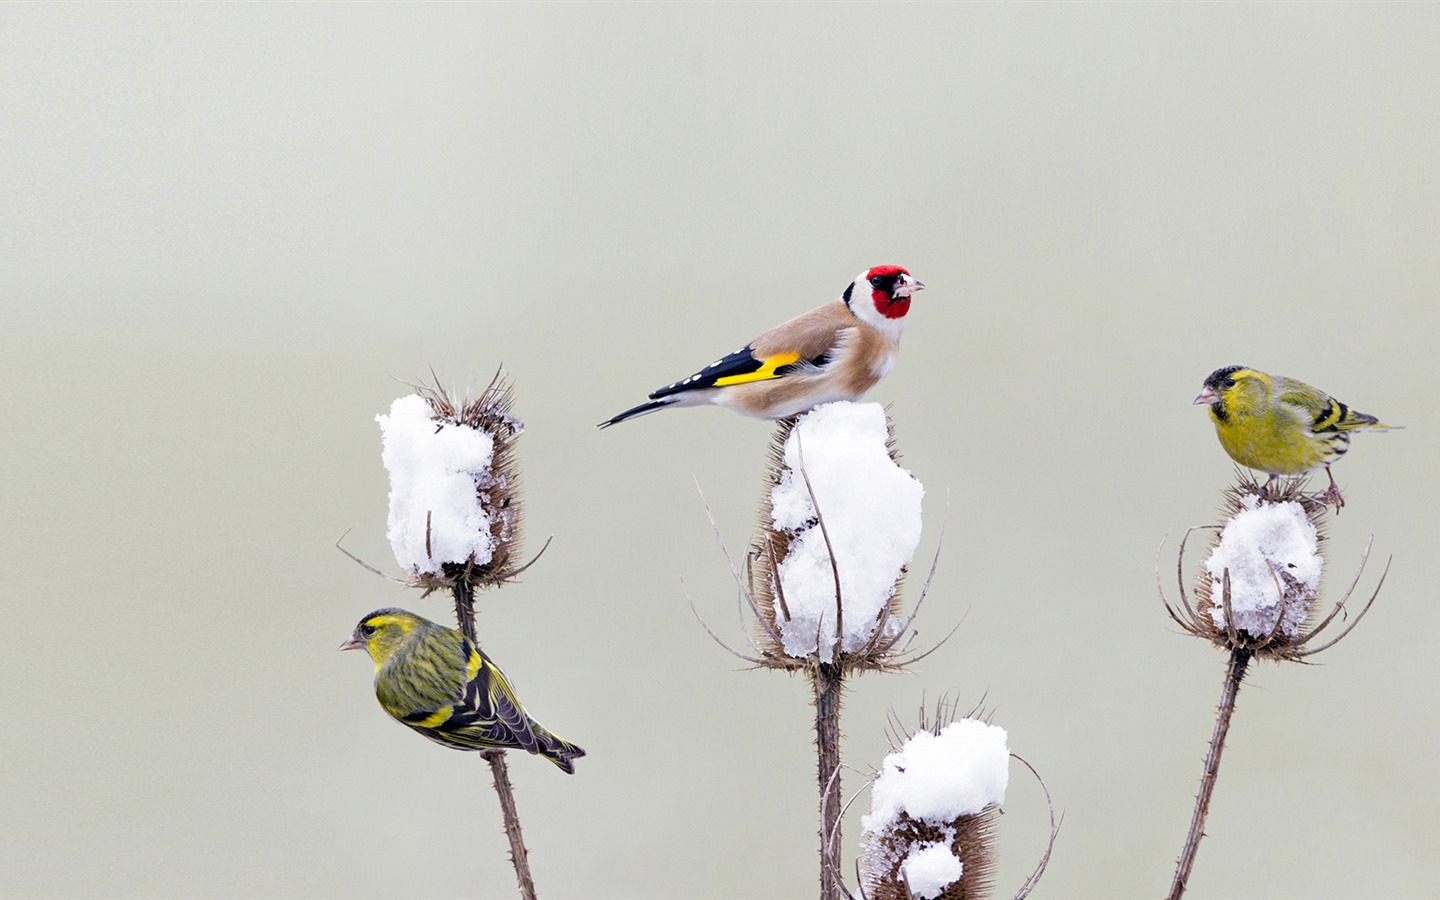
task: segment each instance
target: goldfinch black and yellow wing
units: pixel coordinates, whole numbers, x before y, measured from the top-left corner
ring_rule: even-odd
[[[747,345],[707,366],[686,378],[653,391],[648,402],[625,411],[600,424],[602,428],[687,400],[686,395],[704,390],[778,379],[796,371],[816,371],[826,365],[830,358],[828,349],[806,358],[797,350],[784,350],[767,354],[758,353],[753,345]]]
[[[728,386],[779,378],[804,367],[820,368],[828,361],[828,351],[803,360],[799,351],[791,349],[767,354],[758,354],[753,345],[747,345],[680,381],[656,390],[649,395],[652,400],[699,389]]]

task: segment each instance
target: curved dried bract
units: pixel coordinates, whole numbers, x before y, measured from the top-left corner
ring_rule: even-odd
[[[1023,764],[1032,774],[1039,784],[1045,796],[1049,815],[1050,829],[1047,846],[1036,867],[1015,895],[1015,900],[1023,900],[1035,889],[1048,866],[1060,828],[1063,823],[1063,814],[1057,819],[1053,802],[1047,786],[1038,772],[1028,761],[1012,752],[1011,757]]]
[[[335,546],[341,552],[363,568],[375,575],[397,584],[410,586],[409,580],[392,576],[365,562],[342,546],[343,541],[351,529],[347,529],[336,541]]]

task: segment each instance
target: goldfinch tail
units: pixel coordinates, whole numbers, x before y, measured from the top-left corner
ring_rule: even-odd
[[[620,413],[596,426],[602,429],[627,420],[654,412],[677,402],[677,398],[667,398],[658,400],[653,400]]]

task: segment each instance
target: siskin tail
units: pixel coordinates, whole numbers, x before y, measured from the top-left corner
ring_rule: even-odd
[[[1398,428],[1381,422],[1374,416],[1360,412],[1333,398],[1326,398],[1324,408],[1317,413],[1312,429],[1315,433],[1367,430],[1383,431]]]
[[[1379,421],[1376,417],[1350,410],[1336,425],[1339,430],[1362,430],[1378,431],[1401,430],[1403,426],[1392,426]]]
[[[539,741],[538,753],[551,761],[567,774],[574,774],[573,760],[585,756],[586,752],[580,746],[565,741],[532,721],[532,729]]]

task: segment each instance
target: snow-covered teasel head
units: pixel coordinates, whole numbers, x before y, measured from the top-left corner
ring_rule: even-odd
[[[821,405],[791,421],[782,421],[776,435],[759,515],[759,532],[749,555],[749,590],[759,617],[756,645],[768,667],[799,668],[816,664],[838,664],[846,668],[882,668],[893,664],[905,624],[899,617],[899,588],[920,539],[923,487],[912,474],[898,465],[889,422],[879,404],[840,402]]]
[[[945,723],[938,716],[933,728],[916,730],[885,758],[871,786],[871,809],[862,819],[861,878],[865,896],[874,900],[924,900],[971,898],[988,894],[994,855],[995,813],[1003,802],[1008,784],[1010,754],[1005,730],[973,717]]]
[[[1255,639],[1273,634],[1282,641],[1297,636],[1313,609],[1319,590],[1324,561],[1319,552],[1320,533],[1299,501],[1265,502],[1257,495],[1243,494],[1239,499],[1241,508],[1226,521],[1204,564],[1210,581],[1201,599],[1201,611],[1208,614],[1216,629],[1233,628]]]
[[[499,373],[478,397],[457,402],[440,386],[417,386],[413,394],[395,400],[388,414],[376,415],[382,434],[382,460],[390,476],[390,505],[387,532],[396,560],[411,583],[430,591],[465,583],[472,588],[498,585],[514,577],[523,568],[518,564],[522,508],[518,465],[513,442],[524,426],[510,414],[514,391]]]
[[[1242,650],[1259,657],[1299,660],[1325,649],[1350,632],[1378,595],[1379,586],[1358,616],[1332,640],[1317,644],[1314,640],[1343,612],[1368,559],[1369,547],[1347,592],[1317,624],[1323,570],[1327,506],[1304,492],[1304,478],[1282,479],[1264,486],[1243,472],[1238,483],[1225,491],[1225,520],[1217,525],[1192,528],[1181,543],[1177,563],[1180,592],[1179,608],[1164,602],[1171,617],[1187,631],[1229,650]],[[1183,567],[1187,537],[1196,530],[1210,530],[1213,535],[1205,562],[1197,576],[1193,607],[1185,591]]]

